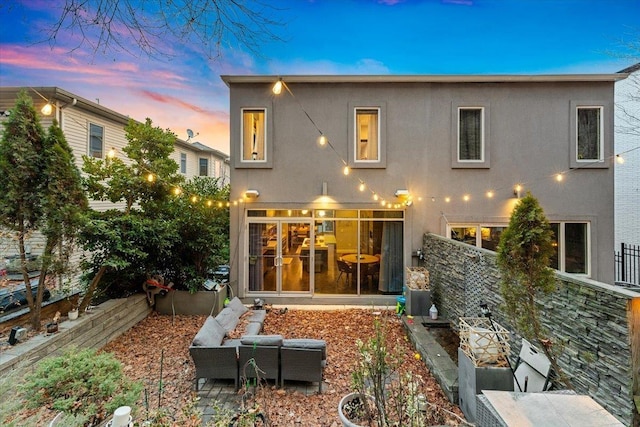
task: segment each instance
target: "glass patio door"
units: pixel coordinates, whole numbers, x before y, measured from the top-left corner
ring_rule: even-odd
[[[277,220],[249,222],[248,227],[248,292],[301,293],[307,294],[311,291],[310,282],[310,267],[313,257],[310,249],[313,245],[309,244],[311,237],[311,222]]]

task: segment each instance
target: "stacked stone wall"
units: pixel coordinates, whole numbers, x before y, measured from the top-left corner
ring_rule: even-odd
[[[577,393],[589,395],[626,425],[638,425],[638,416],[633,400],[633,395],[639,395],[638,349],[640,345],[639,332],[635,326],[640,314],[635,312],[640,306],[640,294],[621,288],[583,278],[557,273],[556,291],[540,300],[540,317],[545,327],[550,331],[553,342],[562,346],[563,350],[558,362],[561,368],[568,377]],[[429,270],[433,297],[441,315],[457,326],[459,317],[481,317],[480,303],[486,303],[494,321],[511,331],[512,364],[516,361],[521,345],[521,338],[505,316],[501,308],[503,301],[500,294],[500,273],[497,267],[495,253],[431,234],[425,234],[423,241],[424,267]]]

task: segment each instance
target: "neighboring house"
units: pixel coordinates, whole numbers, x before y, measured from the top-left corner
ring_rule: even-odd
[[[81,170],[84,155],[100,158],[105,158],[110,150],[115,150],[117,156],[127,161],[126,155],[122,150],[128,143],[124,129],[130,118],[122,114],[60,88],[56,87],[33,87],[26,89],[32,98],[37,112],[41,113],[41,123],[45,131],[51,125],[53,118],[57,120],[74,154],[77,166]],[[224,178],[220,181],[225,184],[229,183],[228,160],[227,155],[198,143],[189,143],[177,138],[171,158],[178,163],[180,172],[184,174],[186,179],[201,175]],[[0,87],[0,123],[6,120],[8,112],[14,105],[20,87]],[[6,241],[0,241],[0,261],[7,255],[16,254],[16,248]],[[117,206],[108,201],[90,201],[91,207],[98,210],[105,210]],[[36,255],[40,252],[41,242],[34,238],[30,246]],[[52,105],[51,114],[45,115],[41,110],[47,104]],[[205,168],[199,167],[203,160],[213,166]],[[0,136],[5,128],[0,125]]]
[[[615,166],[615,250],[620,252],[621,244],[640,246],[640,63],[619,71],[623,74],[629,74],[628,78],[617,82],[615,86],[615,101],[616,105],[615,124],[615,150],[625,162]]]
[[[424,232],[432,232],[494,251],[518,196],[530,191],[539,201],[556,232],[554,268],[613,284],[613,189],[614,85],[624,74],[590,75],[314,76],[221,76],[230,89],[231,193],[232,280],[240,297],[309,298],[332,297],[332,301],[367,301],[389,303],[402,292],[407,267],[417,264],[416,249],[422,247]],[[270,89],[279,81],[286,85],[278,96]],[[351,173],[342,173],[346,165]]]

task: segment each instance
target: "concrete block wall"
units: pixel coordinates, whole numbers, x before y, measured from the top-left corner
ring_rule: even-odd
[[[51,334],[41,334],[31,338],[25,342],[13,346],[0,348],[0,376],[11,370],[28,367],[44,357],[61,354],[69,347],[88,348],[100,348],[119,336],[148,316],[151,311],[144,295],[134,295],[127,298],[109,300],[85,313],[75,320],[66,320],[60,323],[58,332]]]
[[[633,395],[640,395],[640,294],[621,288],[579,277],[557,273],[556,292],[540,300],[540,315],[544,325],[552,334],[552,340],[563,345],[563,352],[559,360],[560,365],[570,379],[577,393],[589,395],[626,425],[638,425],[639,418],[633,400]],[[516,360],[521,344],[520,337],[501,311],[500,273],[497,267],[495,253],[431,234],[425,234],[423,239],[424,267],[429,270],[433,297],[439,309],[439,314],[457,325],[459,317],[480,317],[479,300],[487,304],[494,320],[511,332],[512,363]]]

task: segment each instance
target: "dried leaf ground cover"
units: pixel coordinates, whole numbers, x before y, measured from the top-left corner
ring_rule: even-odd
[[[356,356],[356,339],[365,339],[373,333],[374,310],[349,309],[336,311],[314,310],[289,310],[282,314],[279,310],[270,310],[264,325],[264,334],[280,334],[287,338],[319,338],[327,341],[327,363],[323,393],[308,396],[298,393],[285,392],[274,387],[266,395],[272,397],[260,402],[273,426],[326,426],[337,425],[337,405],[341,397],[350,391],[351,372]],[[171,414],[182,414],[184,409],[189,407],[192,398],[194,367],[188,352],[189,344],[205,320],[205,316],[161,316],[153,314],[128,332],[104,348],[123,362],[126,372],[134,378],[144,380],[147,388],[150,409],[157,408],[158,402]],[[432,404],[462,416],[458,407],[450,404],[422,360],[418,360],[399,319],[388,312],[375,312],[389,321],[390,327],[388,341],[404,354],[405,369],[422,378],[422,392]],[[442,411],[434,415],[434,421],[440,424],[458,425],[458,419]],[[162,396],[159,399],[160,362],[163,357]],[[191,412],[187,411],[187,415],[177,418],[191,418]]]
[[[393,347],[405,355],[403,368],[421,379],[421,391],[430,403],[445,410],[432,410],[431,421],[435,424],[458,425],[459,421],[452,413],[462,416],[460,409],[448,401],[422,360],[418,359],[400,321],[393,313],[386,311],[379,312],[371,309],[326,310],[289,310],[284,313],[275,309],[269,311],[264,326],[263,334],[280,334],[287,338],[316,338],[327,340],[327,363],[323,393],[306,396],[300,393],[281,390],[272,384],[267,386],[266,398],[259,401],[272,426],[338,426],[337,405],[342,396],[351,391],[351,372],[357,356],[355,343],[357,339],[366,339],[373,334],[373,316],[379,316],[387,320],[390,327],[387,338]],[[102,349],[113,354],[123,363],[125,374],[131,378],[143,381],[146,390],[138,405],[138,419],[144,419],[149,414],[165,413],[163,425],[188,426],[201,426],[200,418],[194,407],[195,393],[193,387],[194,366],[188,351],[189,345],[207,316],[164,316],[153,313],[133,328]]]

